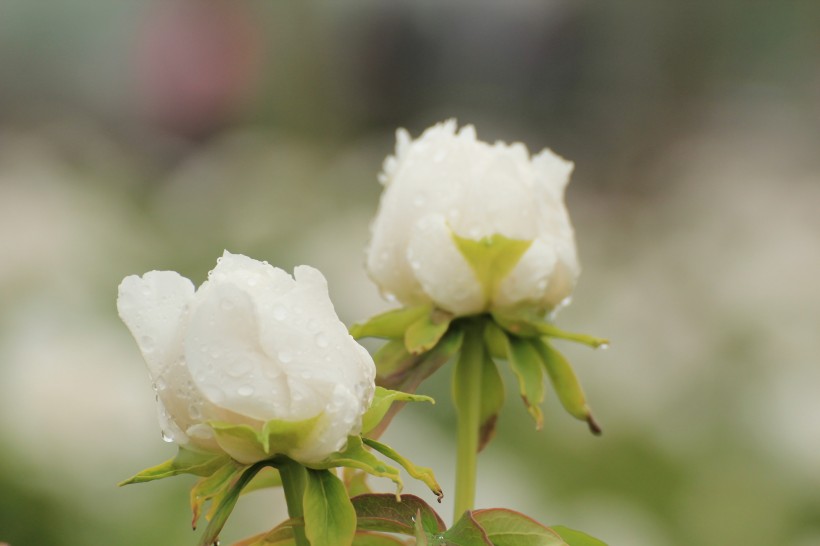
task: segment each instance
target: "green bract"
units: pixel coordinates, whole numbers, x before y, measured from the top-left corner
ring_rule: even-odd
[[[211,503],[205,516],[209,523],[200,541],[203,546],[213,544],[233,509],[240,495],[260,488],[284,485],[286,495],[293,495],[302,506],[299,516],[245,544],[294,544],[294,535],[303,534],[314,545],[350,545],[356,529],[356,517],[345,486],[333,470],[339,468],[353,469],[373,476],[387,478],[396,483],[397,497],[403,485],[398,468],[385,463],[373,454],[372,450],[394,461],[412,477],[425,483],[440,499],[443,493],[430,468],[417,466],[388,446],[373,439],[356,435],[349,436],[345,448],[317,462],[297,463],[279,451],[282,446],[297,447],[313,433],[316,418],[300,422],[267,421],[260,431],[250,426],[216,422],[207,422],[223,452],[215,453],[199,451],[180,446],[176,457],[139,473],[119,485],[147,482],[182,474],[191,474],[201,477],[190,493],[194,529],[206,503]],[[367,434],[378,428],[394,404],[415,401],[434,402],[430,397],[404,393],[378,387],[371,404],[363,417],[363,434]],[[357,544],[365,544],[362,540],[378,539],[364,536],[357,538]]]
[[[587,422],[593,433],[600,434],[600,429],[592,415],[577,377],[568,361],[552,344],[551,339],[569,340],[595,347],[605,347],[608,340],[563,331],[538,315],[537,311],[523,307],[458,318],[427,306],[394,310],[378,315],[365,323],[352,326],[351,332],[354,337],[377,337],[389,340],[374,356],[377,368],[377,382],[385,386],[411,392],[425,379],[458,353],[466,350],[465,331],[473,328],[482,335],[469,337],[472,354],[481,364],[467,372],[457,366],[455,374],[476,373],[481,376],[473,382],[470,391],[477,387],[480,392],[479,447],[483,448],[493,436],[497,415],[504,401],[504,391],[496,361],[507,361],[518,382],[520,395],[537,428],[543,425],[541,406],[545,396],[544,380],[548,377],[563,406],[570,415]],[[465,380],[455,378],[453,385],[458,398],[458,386]]]

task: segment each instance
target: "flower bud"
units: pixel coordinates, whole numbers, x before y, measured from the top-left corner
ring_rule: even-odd
[[[226,251],[199,289],[175,272],[157,271],[125,278],[119,287],[118,308],[120,316],[132,332],[145,359],[157,395],[163,436],[181,445],[200,450],[223,451],[242,463],[252,463],[280,453],[304,463],[319,461],[344,447],[348,436],[360,433],[363,412],[369,407],[374,391],[375,366],[367,351],[348,335],[346,327],[339,321],[328,295],[326,280],[318,270],[307,266],[296,267],[293,276],[268,264]],[[233,426],[263,435],[271,429],[271,421],[290,432],[272,436],[274,445],[252,448],[228,434],[218,433]]]
[[[395,155],[386,158],[380,180],[384,186],[379,209],[372,226],[372,237],[367,256],[367,267],[371,277],[383,291],[408,306],[430,303],[458,315],[466,315],[525,303],[544,310],[553,310],[570,295],[580,271],[572,228],[564,203],[564,191],[574,165],[546,149],[531,158],[524,144],[487,143],[477,140],[473,126],[467,125],[457,132],[454,119],[429,128],[415,141],[402,128],[398,131]],[[502,273],[489,287],[457,242],[458,238],[475,241],[523,240],[529,246],[512,263],[496,269]]]

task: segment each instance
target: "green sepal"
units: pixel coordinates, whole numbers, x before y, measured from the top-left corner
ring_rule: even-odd
[[[453,232],[452,236],[458,249],[474,271],[477,279],[483,288],[485,299],[488,303],[492,301],[500,283],[513,269],[532,244],[532,240],[523,240],[511,239],[499,234],[485,237],[478,241],[460,237]]]
[[[370,406],[363,416],[362,423],[362,434],[365,435],[377,427],[390,409],[393,404],[397,402],[429,402],[433,404],[436,403],[431,397],[427,396],[411,394],[392,390],[377,386],[375,392],[373,400]]]
[[[404,372],[420,360],[420,355],[411,355],[406,349],[403,338],[402,339],[390,340],[379,348],[373,355],[374,362],[377,369],[377,377],[389,377]]]
[[[399,501],[394,495],[386,494],[367,494],[350,499],[356,511],[359,529],[374,531],[402,534],[412,536],[416,535],[416,525],[421,526],[423,532],[433,534],[443,532],[446,528],[444,523],[435,511],[420,498],[412,495],[402,495]]]
[[[559,534],[552,529],[543,525],[523,514],[512,510],[498,508],[496,509],[476,510],[472,512],[473,518],[483,530],[493,546],[568,546]]]
[[[142,483],[174,476],[181,474],[191,474],[199,476],[208,476],[228,462],[230,458],[223,453],[216,453],[196,451],[180,446],[175,457],[156,466],[144,470],[117,485],[122,486],[137,483]]]
[[[494,436],[499,412],[503,406],[505,399],[505,392],[504,385],[496,364],[488,353],[485,352],[481,370],[481,398],[479,440],[478,450],[482,451]]]
[[[214,544],[232,511],[241,493],[244,488],[262,468],[272,463],[269,461],[262,461],[243,469],[245,470],[237,475],[235,473],[223,493],[219,495],[219,501],[215,509],[207,527],[200,540],[199,546],[210,546]]]
[[[206,520],[211,520],[228,491],[232,481],[246,469],[249,465],[242,465],[230,459],[221,467],[213,472],[210,476],[200,479],[190,491],[190,502],[192,513],[192,528],[196,529],[203,505],[211,500],[211,508],[206,516]]]
[[[404,336],[405,347],[410,354],[420,354],[428,351],[433,348],[446,333],[454,317],[451,313],[438,309],[435,309],[423,315],[407,327]]]
[[[351,336],[357,339],[365,337],[373,337],[389,339],[402,339],[409,326],[424,316],[429,314],[432,309],[432,304],[425,304],[420,306],[399,308],[374,316],[365,322],[352,325],[349,330]]]
[[[217,443],[236,460],[243,461],[253,461],[267,458],[280,453],[286,453],[301,446],[312,433],[316,422],[320,418],[320,414],[312,418],[300,421],[292,421],[271,420],[266,422],[260,430],[245,424],[238,425],[224,422],[210,421],[206,423],[214,432]]]
[[[484,343],[487,351],[491,357],[499,359],[507,359],[507,333],[499,327],[494,320],[486,320],[483,335]]]
[[[273,467],[266,467],[261,470],[242,491],[243,495],[257,490],[275,487],[282,487],[282,482],[281,477],[277,469]]]
[[[541,360],[553,386],[565,410],[577,419],[587,422],[591,432],[597,435],[601,434],[601,430],[593,417],[578,379],[572,367],[564,356],[556,350],[544,339],[533,340],[532,344],[540,355]]]
[[[404,457],[392,448],[373,439],[363,438],[363,442],[368,446],[402,466],[409,475],[414,478],[426,484],[437,497],[440,503],[443,497],[443,493],[442,489],[436,480],[432,469],[425,467],[417,466],[408,459]]]
[[[407,355],[407,359],[399,370],[389,375],[377,375],[377,383],[383,387],[402,392],[414,392],[421,382],[435,372],[451,359],[460,350],[463,340],[463,331],[454,324],[432,350],[420,355]],[[371,430],[368,436],[378,438],[403,404],[397,404],[392,406],[380,423],[375,429]],[[379,362],[376,358],[377,369],[379,369]]]
[[[568,528],[564,526],[552,526],[551,529],[559,535],[567,546],[607,546],[606,543],[583,532]]]
[[[356,496],[373,493],[367,482],[368,473],[360,470],[348,467],[344,467],[342,470],[342,478],[348,493],[351,498]]]
[[[342,482],[334,473],[329,470],[308,469],[303,503],[305,534],[312,545],[319,546],[348,546],[352,544],[356,528],[356,514],[353,506]]]
[[[545,336],[562,339],[579,343],[595,348],[605,347],[609,345],[609,340],[588,335],[569,332],[560,329],[543,318],[543,313],[533,307],[525,306],[491,311],[492,317],[497,324],[512,334],[521,337],[538,337]]]
[[[397,494],[402,490],[403,483],[398,469],[386,464],[377,458],[364,447],[362,436],[352,435],[348,437],[347,447],[342,451],[334,453],[322,461],[317,463],[305,464],[309,469],[322,470],[340,467],[346,467],[361,470],[376,477],[388,478],[396,484]]]
[[[536,428],[540,430],[543,425],[543,416],[540,406],[545,396],[544,379],[544,368],[539,354],[529,341],[515,336],[509,336],[507,344],[508,348],[508,361],[518,380],[520,393],[528,411],[536,423]]]

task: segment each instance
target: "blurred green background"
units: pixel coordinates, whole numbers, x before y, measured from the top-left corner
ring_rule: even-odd
[[[615,546],[820,545],[820,288],[820,4],[813,2],[510,1],[506,2],[157,0],[46,2],[3,0],[0,11],[0,538],[12,546],[192,545],[185,478],[118,490],[117,481],[171,456],[175,449],[161,441],[151,389],[136,345],[115,314],[116,286],[125,275],[156,269],[176,269],[199,284],[225,248],[289,269],[304,262],[324,270],[341,319],[350,324],[387,307],[363,272],[363,253],[380,189],[375,177],[400,125],[414,134],[448,117],[476,125],[481,139],[522,140],[535,152],[546,146],[577,163],[567,197],[585,269],[572,304],[557,319],[562,327],[612,338],[606,353],[566,345],[605,432],[597,439],[548,399],[546,429],[536,433],[511,388],[497,439],[480,458],[479,505],[516,507],[546,523],[561,523],[588,531]],[[434,467],[446,490],[452,489],[453,423],[445,371],[421,389],[441,400],[437,407],[413,407],[400,415],[386,438],[421,464]],[[244,497],[225,532],[225,542],[271,527],[284,516],[283,502],[274,491]]]

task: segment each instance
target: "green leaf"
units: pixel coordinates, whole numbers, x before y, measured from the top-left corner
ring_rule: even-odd
[[[482,375],[481,382],[481,405],[479,439],[479,451],[483,450],[494,436],[498,415],[504,403],[505,397],[505,391],[502,379],[495,363],[489,354],[485,353],[481,371]]]
[[[375,316],[363,323],[353,325],[349,329],[351,336],[357,339],[364,337],[374,337],[390,339],[401,339],[410,325],[425,315],[429,314],[432,309],[432,304],[426,304],[420,306],[395,309]]]
[[[447,546],[494,546],[487,535],[474,518],[471,511],[466,511],[462,516],[452,527],[439,537],[445,539]]]
[[[539,354],[527,340],[513,336],[508,336],[508,360],[518,380],[520,393],[528,411],[535,421],[537,430],[543,426],[543,416],[540,406],[545,396],[544,381],[544,371]]]
[[[135,483],[141,483],[165,478],[181,474],[191,474],[199,476],[208,476],[224,465],[230,458],[223,453],[215,453],[194,451],[179,446],[177,455],[172,459],[153,467],[144,470],[117,485],[122,486]]]
[[[343,451],[331,454],[328,458],[318,463],[305,464],[310,468],[318,470],[345,467],[358,469],[374,476],[387,478],[393,481],[397,487],[397,492],[401,491],[403,485],[399,471],[395,468],[384,463],[364,448],[362,437],[352,434],[348,439],[347,446]]]
[[[460,237],[454,233],[452,236],[458,249],[472,268],[483,288],[486,301],[491,302],[494,298],[500,283],[512,270],[531,245],[533,241],[511,239],[499,234],[486,237],[478,241]]]
[[[212,501],[210,513],[205,517],[210,520],[226,494],[233,480],[248,467],[230,459],[229,461],[216,471],[210,476],[199,480],[190,492],[190,503],[193,515],[192,520],[192,526],[195,530],[203,506],[207,501]]]
[[[399,464],[405,469],[410,476],[426,484],[437,497],[440,503],[443,496],[442,489],[436,480],[432,470],[430,468],[417,466],[394,450],[394,449],[373,439],[363,438],[363,442],[370,447]]]
[[[549,528],[518,512],[506,509],[489,509],[487,510],[477,510],[472,513],[474,519],[487,535],[493,546],[567,546],[558,534]]]
[[[571,366],[564,356],[556,350],[545,340],[533,340],[532,344],[539,354],[545,368],[555,390],[562,404],[568,413],[576,418],[587,422],[590,429],[596,435],[601,434],[601,430],[592,415],[579,381]]]
[[[428,535],[425,531],[422,521],[422,517],[420,512],[418,512],[414,524],[414,536],[416,540],[415,546],[428,546],[429,542],[428,539]]]
[[[442,310],[435,309],[419,318],[407,327],[404,336],[404,341],[407,351],[412,354],[420,354],[428,351],[434,347],[444,335],[447,331],[454,317],[452,314]]]
[[[353,546],[407,546],[407,543],[397,538],[386,535],[364,531],[357,531],[354,537]]]
[[[385,416],[392,405],[397,402],[408,402],[410,401],[435,403],[431,397],[406,393],[387,389],[382,387],[376,387],[374,397],[370,406],[363,416],[362,434],[366,434],[376,428]]]
[[[515,308],[491,311],[493,318],[498,325],[514,335],[522,337],[536,337],[545,336],[563,339],[583,344],[596,348],[608,346],[609,340],[588,335],[568,332],[560,329],[545,320],[542,312],[531,307],[522,306]]]
[[[330,470],[320,470],[308,469],[308,478],[305,491],[303,504],[306,536],[313,546],[348,546],[352,544],[356,527],[356,514],[342,482]]]
[[[426,533],[439,533],[445,530],[445,524],[434,510],[420,498],[412,495],[402,495],[401,500],[397,500],[395,495],[385,494],[370,494],[351,498],[357,517],[358,527],[365,530],[404,534],[411,536],[417,534],[415,528],[418,523]]]
[[[293,529],[294,525],[303,525],[301,518],[299,520],[289,519],[281,523],[273,529],[245,539],[233,544],[233,546],[296,546]]]
[[[235,506],[242,490],[262,468],[270,464],[270,461],[262,461],[249,467],[236,477],[231,480],[230,484],[220,498],[219,502],[207,527],[200,540],[200,546],[210,546],[217,540],[218,536]]]
[[[567,546],[607,546],[606,543],[585,533],[562,526],[552,526],[553,531],[557,533],[563,539]]]

